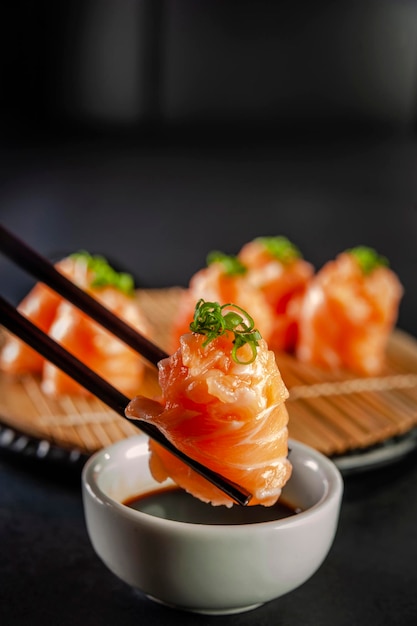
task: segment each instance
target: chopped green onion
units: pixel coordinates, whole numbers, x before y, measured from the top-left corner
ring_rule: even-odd
[[[210,252],[207,256],[207,265],[211,265],[213,263],[218,262],[222,264],[225,272],[228,276],[231,276],[244,274],[247,272],[247,268],[245,266],[236,256],[228,255],[220,251],[215,250]]]
[[[287,238],[283,236],[271,236],[267,237],[259,237],[254,240],[262,244],[267,251],[284,265],[289,264],[302,257],[300,250]]]
[[[133,295],[134,291],[134,278],[128,273],[118,272],[112,268],[104,257],[97,255],[93,256],[89,253],[85,251],[81,251],[72,254],[71,257],[76,260],[81,260],[87,264],[88,270],[92,272],[93,276],[91,283],[91,287],[105,287],[110,286],[115,288],[129,296]]]
[[[209,343],[218,337],[228,332],[232,332],[234,336],[232,353],[232,357],[235,362],[239,364],[249,364],[253,362],[257,355],[257,349],[258,343],[261,338],[260,333],[255,327],[254,319],[243,309],[237,305],[230,303],[222,305],[216,302],[207,302],[200,298],[196,305],[194,314],[194,318],[190,325],[190,331],[207,336],[207,339],[201,344],[205,347]],[[237,351],[246,344],[250,346],[252,353],[252,357],[247,361],[240,360],[237,355]],[[232,307],[237,310],[229,310],[223,314],[224,309]],[[239,312],[243,313],[243,316]]]
[[[352,255],[356,260],[360,268],[364,275],[368,275],[373,272],[376,268],[381,267],[389,267],[389,262],[387,258],[378,254],[375,250],[369,247],[363,246],[357,246],[357,247],[346,250],[346,252]]]

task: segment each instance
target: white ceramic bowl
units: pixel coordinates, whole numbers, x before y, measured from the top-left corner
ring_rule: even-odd
[[[279,515],[267,507],[211,507],[182,492],[191,502],[173,505],[173,511],[168,512],[158,505],[147,512],[134,510],[123,503],[130,498],[162,488],[152,479],[148,467],[148,443],[145,435],[138,435],[109,446],[93,455],[84,466],[82,477],[84,510],[89,537],[97,554],[116,576],[155,600],[175,607],[197,612],[220,614],[249,610],[291,591],[306,581],[320,566],[331,547],[337,527],[344,483],[336,466],[320,453],[296,441],[290,441],[293,474],[280,499],[300,508],[301,512],[285,519],[274,519]],[[197,517],[192,521],[165,520],[164,515],[190,520],[195,504]],[[270,517],[270,521],[261,521],[260,512]]]

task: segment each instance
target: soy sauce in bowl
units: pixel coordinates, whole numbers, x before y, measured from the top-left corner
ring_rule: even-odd
[[[284,500],[279,500],[274,506],[266,507],[259,505],[246,507],[234,506],[230,508],[222,506],[212,506],[201,501],[176,486],[171,486],[142,494],[124,501],[123,504],[133,509],[155,517],[194,524],[206,524],[217,525],[231,524],[236,525],[258,523],[287,518],[300,513],[301,509],[293,506]]]

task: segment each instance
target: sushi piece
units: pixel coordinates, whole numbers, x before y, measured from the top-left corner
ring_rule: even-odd
[[[17,309],[43,331],[47,334],[57,314],[58,307],[62,301],[62,297],[42,283],[37,283],[23,299]],[[41,375],[43,370],[44,360],[42,356],[14,335],[7,333],[7,339],[0,355],[0,369],[14,375],[29,373]],[[84,289],[87,285],[85,268],[80,273],[80,267],[75,258],[70,256],[58,262],[55,267],[68,278],[73,280]]]
[[[37,283],[18,307],[19,311],[88,366],[129,396],[136,395],[144,374],[145,363],[137,353],[60,296],[41,283]],[[82,252],[71,255],[56,264],[57,269],[67,277],[136,329],[149,336],[149,327],[134,297],[133,282],[130,276],[118,273],[101,257]],[[84,388],[13,335],[8,335],[6,342],[1,354],[0,367],[4,371],[17,376],[30,373],[41,376],[41,389],[48,395],[56,397],[61,394],[89,394]]]
[[[5,335],[6,339],[1,351],[0,358],[0,369],[3,371],[15,376],[27,373],[42,375],[44,360],[42,356],[14,335],[6,332]],[[37,283],[30,292],[21,302],[18,307],[19,312],[26,316],[37,326],[47,334],[54,320],[59,304],[61,300],[59,296],[42,283]]]
[[[399,304],[403,293],[403,288],[397,276],[389,267],[388,261],[374,250],[364,246],[358,246],[342,253],[333,260],[325,264],[310,283],[304,297],[300,313],[299,339],[296,350],[296,356],[300,361],[336,370],[346,369],[361,375],[377,375],[383,370],[388,338],[397,320]]]
[[[142,382],[145,370],[145,363],[138,353],[73,306],[63,301],[58,310],[56,318],[49,331],[49,335],[112,385],[130,397],[136,394]],[[133,298],[111,287],[106,287],[90,293],[101,303],[140,332],[149,336],[148,325]],[[63,394],[74,394],[89,395],[89,392],[58,368],[46,360],[43,368],[42,389],[47,395],[56,396]]]
[[[274,236],[270,237],[259,237],[245,244],[237,255],[239,260],[247,267],[246,280],[255,288],[262,292],[273,312],[273,327],[268,342],[270,348],[277,351],[293,352],[297,341],[298,333],[298,320],[301,301],[308,284],[314,274],[314,269],[311,264],[304,260],[299,249],[284,236]]]
[[[288,415],[285,403],[288,393],[277,366],[274,355],[254,326],[253,319],[239,307],[200,300],[197,304],[190,332],[182,335],[179,349],[173,355],[159,362],[159,381],[162,391],[161,401],[138,396],[131,401],[126,410],[126,415],[154,423],[176,447],[203,464],[247,489],[254,496],[249,504],[273,505],[278,499],[284,486],[291,474],[291,465],[288,459]],[[234,503],[230,498],[183,463],[158,443],[150,440],[150,469],[155,479],[161,482],[170,477],[182,488],[203,501],[230,507]]]
[[[237,257],[217,251],[211,251],[207,257],[207,266],[196,272],[192,277],[187,288],[183,293],[179,303],[177,314],[173,322],[171,333],[170,351],[175,351],[179,346],[181,336],[189,331],[189,326],[193,319],[195,304],[199,299],[215,302],[222,304],[232,302],[251,312],[264,339],[268,342],[271,335],[273,324],[272,312],[263,295],[258,288],[247,281],[247,268]]]

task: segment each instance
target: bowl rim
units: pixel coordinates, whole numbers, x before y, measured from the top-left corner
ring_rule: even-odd
[[[143,445],[148,455],[148,436],[141,434],[131,436],[107,446],[96,452],[88,459],[83,468],[81,479],[83,488],[93,500],[113,508],[124,517],[133,521],[139,521],[143,524],[162,529],[166,527],[170,532],[187,530],[187,533],[201,533],[205,531],[240,534],[250,531],[283,528],[290,527],[305,523],[310,517],[314,517],[319,511],[333,506],[335,500],[340,502],[344,488],[343,478],[339,470],[332,460],[313,448],[293,439],[288,439],[289,454],[295,451],[308,456],[315,462],[325,478],[325,488],[321,498],[310,507],[288,518],[257,522],[230,524],[197,523],[161,518],[132,508],[105,493],[98,484],[99,473],[105,468],[106,464],[112,462],[111,452],[126,448],[130,445]],[[166,486],[175,485],[174,481],[169,479],[160,484],[162,489]]]

